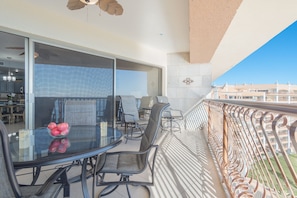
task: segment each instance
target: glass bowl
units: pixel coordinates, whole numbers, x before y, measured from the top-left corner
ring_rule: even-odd
[[[51,129],[47,127],[47,130],[50,136],[54,138],[61,138],[65,137],[69,134],[70,130],[70,126],[66,123],[68,125],[65,125],[61,127],[60,128],[58,123],[57,126],[52,128],[53,129]],[[61,123],[59,124],[63,124],[65,123]]]

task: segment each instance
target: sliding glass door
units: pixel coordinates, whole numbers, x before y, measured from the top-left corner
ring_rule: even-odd
[[[84,116],[92,116],[88,119],[94,120],[98,124],[103,121],[107,121],[109,125],[113,125],[113,121],[114,75],[114,59],[97,56],[57,47],[39,43],[35,43],[35,50],[38,55],[35,59],[33,88],[35,105],[35,127],[44,127],[50,122],[54,122],[58,123],[66,121],[66,115],[71,108],[66,104],[78,105],[71,107],[75,112],[75,108],[79,109],[80,113],[76,119],[81,119],[73,122],[81,123]],[[94,103],[95,112],[91,107],[89,114],[87,112],[88,106],[80,106],[92,103]]]
[[[115,114],[114,106],[115,95],[134,95],[137,99],[147,95],[153,96],[162,95],[162,69],[160,68],[119,59],[94,55],[39,42],[32,40],[33,39],[4,32],[0,32],[0,118],[6,125],[10,132],[16,132],[20,129],[26,128],[31,129],[38,127],[46,127],[49,122],[65,122],[65,117],[66,105],[72,103],[95,103],[95,122],[97,124],[103,121],[113,126]]]

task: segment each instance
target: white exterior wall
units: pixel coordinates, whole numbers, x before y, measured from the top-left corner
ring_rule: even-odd
[[[184,113],[188,110],[201,99],[205,97],[209,93],[211,89],[212,77],[212,70],[210,64],[189,64],[189,53],[174,53],[172,54],[168,54],[167,63],[168,61],[167,70],[167,93],[165,93],[168,97],[172,108],[181,109]],[[188,78],[194,81],[188,85],[182,81]]]

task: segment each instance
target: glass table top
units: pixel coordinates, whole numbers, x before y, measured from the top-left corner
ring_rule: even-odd
[[[21,130],[17,133],[9,134],[9,141],[12,158],[15,168],[20,167],[28,167],[45,165],[69,161],[91,157],[108,150],[118,144],[121,140],[122,135],[121,131],[108,127],[107,130],[101,131],[100,126],[71,126],[69,134],[65,137],[59,138],[55,138],[50,135],[47,128],[40,128],[33,130]]]

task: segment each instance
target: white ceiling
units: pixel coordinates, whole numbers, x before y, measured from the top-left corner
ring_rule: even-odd
[[[189,51],[189,38],[188,7],[188,1],[184,0],[116,0],[122,5],[124,10],[123,15],[119,16],[113,16],[103,11],[96,5],[89,5],[81,9],[72,11],[67,8],[67,0],[27,0],[25,1],[50,10],[53,14],[56,13],[63,15],[65,17],[70,17],[76,20],[93,25],[108,32],[110,32],[126,39],[132,40],[143,44],[169,53],[174,52],[182,52]],[[89,34],[86,31],[86,36]]]
[[[102,10],[96,5],[88,5],[81,9],[77,10],[69,10],[67,7],[67,0],[27,0],[24,4],[9,2],[4,2],[0,9],[0,15],[14,7],[11,12],[16,14],[4,17],[13,24],[15,20],[19,23],[22,20],[32,19],[32,21],[45,21],[44,26],[48,25],[53,26],[47,22],[50,15],[52,15],[52,19],[59,23],[64,20],[68,22],[63,24],[64,28],[73,29],[73,23],[77,23],[77,26],[75,27],[83,39],[87,40],[90,34],[93,38],[92,32],[81,33],[80,25],[84,24],[96,29],[95,31],[104,32],[104,34],[113,35],[116,39],[120,38],[127,41],[127,43],[139,43],[144,46],[153,50],[157,49],[165,53],[184,52],[189,52],[189,38],[188,1],[174,0],[121,0],[117,1],[122,5],[124,10],[123,15],[119,16],[110,15]],[[7,57],[11,57],[15,61],[24,61],[24,56],[18,56],[23,50],[6,49],[6,47],[20,47],[24,46],[23,39],[12,39],[7,37],[4,39],[0,39],[0,60],[7,60]],[[12,25],[13,28],[17,27],[22,31],[28,32],[29,28],[24,21],[24,28],[19,25]],[[58,24],[55,32],[59,32]],[[101,39],[99,34],[97,40]],[[49,27],[39,27],[45,29]],[[63,34],[63,29],[60,33]],[[21,17],[17,16],[19,13]],[[34,24],[32,27],[36,28]],[[26,16],[22,17],[25,13]],[[58,16],[58,20],[55,18]]]

